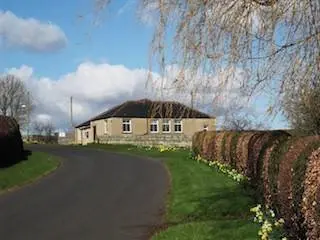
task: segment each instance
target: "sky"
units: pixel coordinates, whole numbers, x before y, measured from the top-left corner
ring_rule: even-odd
[[[70,97],[73,96],[73,112],[75,125],[129,99],[153,98],[154,94],[145,88],[149,65],[149,49],[153,31],[153,20],[148,13],[142,13],[141,18],[137,17],[135,0],[115,0],[108,9],[98,16],[94,10],[93,0],[70,0],[66,1],[58,0],[54,1],[32,0],[25,1],[17,0],[0,0],[0,73],[8,73],[15,74],[24,81],[31,92],[35,105],[34,118],[43,119],[49,119],[60,129],[67,129],[70,125]],[[253,105],[261,119],[268,106],[268,98],[261,96],[255,100]],[[284,128],[286,124],[282,117],[278,116],[272,121],[268,120],[268,125],[272,128]],[[157,73],[153,71],[152,75],[158,77]],[[225,107],[229,107],[225,102]]]

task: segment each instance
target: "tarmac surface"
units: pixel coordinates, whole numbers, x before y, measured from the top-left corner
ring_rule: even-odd
[[[40,145],[27,146],[28,150],[46,152],[62,158],[62,164],[55,172],[35,182],[14,191],[0,195],[0,239],[5,240],[107,240],[120,240],[149,239],[155,229],[163,223],[163,216],[165,209],[165,202],[169,183],[167,171],[161,162],[154,160],[99,150],[75,147]]]

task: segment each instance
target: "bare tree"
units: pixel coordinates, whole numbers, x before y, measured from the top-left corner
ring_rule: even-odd
[[[54,132],[55,128],[54,124],[50,121],[42,121],[36,120],[38,121],[34,121],[33,125],[33,129],[36,134],[38,138],[38,141],[43,141],[47,143],[50,142],[52,136]]]
[[[299,82],[310,82],[315,79],[313,76],[320,75],[320,0],[195,0],[140,0],[139,14],[144,19],[153,19],[155,29],[151,47],[152,52],[150,66],[154,66],[154,61],[160,65],[160,72],[164,77],[167,65],[177,64],[180,70],[176,77],[179,88],[187,87],[190,85],[186,77],[186,73],[196,76],[201,72],[204,76],[197,79],[204,85],[212,85],[212,81],[219,81],[221,88],[234,80],[234,76],[218,79],[211,77],[227,70],[242,69],[245,73],[240,81],[246,92],[252,94],[265,89],[277,95],[276,101],[280,99],[284,85],[289,85],[293,88]],[[97,10],[103,10],[112,0],[95,0]],[[167,43],[168,38],[172,40],[173,48]],[[212,95],[217,95],[220,91],[215,91]]]
[[[36,134],[40,136],[43,135],[44,130],[45,126],[44,128],[44,123],[40,121],[35,121],[33,124],[33,129]]]
[[[306,85],[304,84],[294,89],[290,88],[286,91],[286,94],[284,98],[284,111],[285,115],[293,128],[302,134],[315,134],[320,135],[320,84],[316,84],[312,86]]]
[[[241,106],[234,105],[229,107],[225,112],[222,118],[222,124],[221,128],[225,130],[233,130],[237,131],[252,130],[260,130],[265,129],[268,127],[266,123],[264,123],[260,120],[258,120],[257,113],[251,109],[248,109]]]
[[[51,139],[49,138],[51,137],[53,133],[55,128],[52,122],[50,121],[48,121],[44,123],[43,126],[44,133],[47,139]]]
[[[31,108],[30,96],[25,85],[23,81],[17,77],[13,75],[5,75],[0,77],[0,114],[7,116],[14,117],[18,122],[20,124],[24,123],[30,114]]]

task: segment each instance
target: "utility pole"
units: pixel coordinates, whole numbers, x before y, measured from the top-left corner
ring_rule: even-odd
[[[71,95],[70,100],[70,116],[71,128],[73,128],[74,127],[73,122],[73,98]]]
[[[30,138],[29,133],[30,131],[30,123],[31,107],[30,93],[28,90],[27,95],[27,138],[29,142]]]

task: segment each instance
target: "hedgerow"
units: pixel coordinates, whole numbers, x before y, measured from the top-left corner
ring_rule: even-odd
[[[313,236],[308,239],[320,239],[320,178],[316,174],[320,175],[320,149],[315,156],[314,152],[320,147],[320,137],[313,136],[305,137],[291,137],[287,132],[281,131],[251,131],[249,132],[234,132],[204,133],[210,135],[203,144],[208,145],[208,149],[214,149],[212,153],[203,155],[203,153],[199,152],[200,156],[205,158],[212,162],[228,165],[232,168],[245,175],[267,207],[274,209],[275,213],[278,217],[283,217],[285,227],[289,233],[288,236],[293,239],[304,239],[308,236]],[[315,161],[314,158],[319,158],[319,161]],[[312,219],[312,221],[308,220],[306,216]],[[203,133],[198,133],[195,135],[202,135]],[[199,144],[195,143],[192,145],[196,146]],[[318,172],[312,171],[316,168]]]

